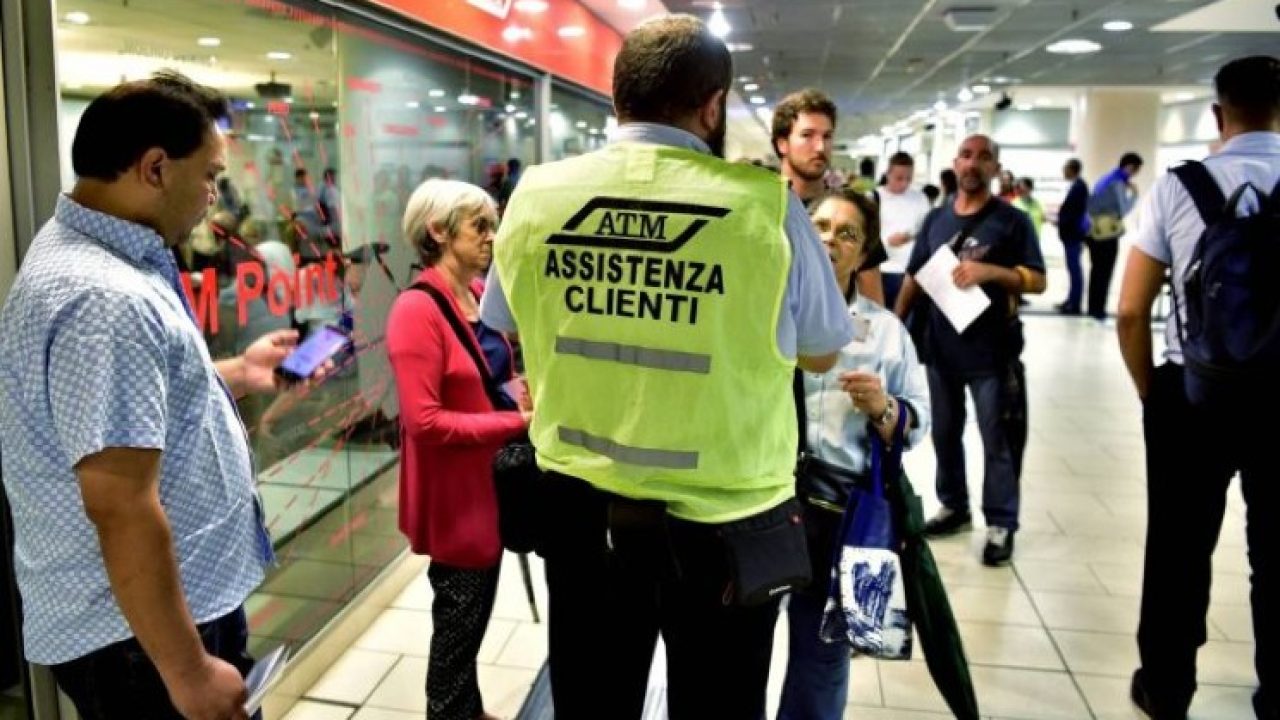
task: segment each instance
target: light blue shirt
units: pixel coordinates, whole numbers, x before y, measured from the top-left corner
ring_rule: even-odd
[[[57,665],[132,636],[111,590],[95,529],[86,515],[74,466],[83,459],[113,446],[162,450],[158,493],[170,526],[186,602],[196,623],[211,621],[239,607],[262,579],[271,560],[270,542],[261,521],[248,440],[233,403],[177,288],[177,268],[161,237],[149,228],[89,209],[61,195],[54,216],[36,236],[0,317],[0,470],[12,509],[15,529],[14,565],[22,598],[26,658],[35,663]]]
[[[1186,321],[1183,279],[1193,256],[1196,244],[1205,226],[1189,194],[1179,179],[1173,174],[1166,174],[1159,179],[1140,207],[1135,245],[1141,252],[1171,268],[1177,306],[1182,324]],[[1236,188],[1249,181],[1263,194],[1270,193],[1280,178],[1280,132],[1254,132],[1237,135],[1225,143],[1217,153],[1206,158],[1202,162],[1217,182],[1225,197],[1230,197]],[[1166,327],[1165,359],[1181,365],[1183,360],[1177,322],[1169,321]],[[1238,210],[1243,214],[1255,213],[1258,206],[1253,195],[1246,193]]]
[[[779,313],[776,342],[785,357],[826,355],[837,350],[853,338],[853,329],[848,319],[845,304],[838,290],[830,261],[799,198],[790,191],[784,229],[792,250],[784,301],[785,312]],[[613,142],[639,142],[684,148],[710,154],[710,148],[704,141],[689,132],[666,125],[643,123],[629,123],[619,127]],[[490,270],[480,308],[481,320],[490,327],[505,332],[515,332],[517,328],[506,297],[498,278],[495,265]]]
[[[910,449],[920,443],[928,433],[931,414],[927,378],[906,329],[894,314],[872,301],[859,297],[847,309],[853,320],[857,337],[840,350],[837,364],[825,374],[804,373],[806,444],[809,453],[821,460],[856,473],[870,472],[871,451],[867,416],[854,408],[851,398],[841,387],[839,375],[854,369],[879,373],[885,391],[911,406],[914,424],[907,427],[905,446]]]

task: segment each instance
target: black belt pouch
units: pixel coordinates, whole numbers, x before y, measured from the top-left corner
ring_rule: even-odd
[[[811,580],[811,570],[801,507],[795,498],[791,498],[776,507],[752,516],[721,525],[719,531],[725,547],[731,584],[725,594],[725,603],[747,607],[761,605],[781,595],[807,586]]]

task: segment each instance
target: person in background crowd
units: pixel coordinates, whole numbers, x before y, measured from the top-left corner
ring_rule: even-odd
[[[1122,355],[1143,407],[1143,431],[1146,447],[1148,520],[1137,643],[1140,663],[1131,683],[1131,699],[1153,719],[1185,718],[1197,685],[1197,651],[1206,641],[1213,559],[1225,513],[1228,489],[1237,473],[1245,504],[1256,674],[1259,686],[1252,700],[1258,720],[1280,720],[1280,569],[1277,565],[1276,527],[1280,527],[1280,491],[1272,421],[1244,421],[1251,409],[1240,405],[1209,410],[1194,407],[1186,394],[1182,328],[1187,321],[1185,280],[1206,225],[1181,179],[1171,173],[1160,178],[1145,201],[1120,290],[1117,330]],[[1224,144],[1202,163],[1225,198],[1247,183],[1253,185],[1239,209],[1256,214],[1259,196],[1274,192],[1280,181],[1280,58],[1254,55],[1227,63],[1215,75],[1216,101],[1212,108]],[[1151,308],[1168,275],[1172,278],[1177,316],[1166,323],[1164,363],[1154,368]],[[1272,409],[1278,399],[1273,388],[1258,387],[1249,404]]]
[[[1045,217],[1044,207],[1034,195],[1034,181],[1028,177],[1024,177],[1017,180],[1015,187],[1016,197],[1011,204],[1028,215],[1036,234],[1037,241],[1039,240]]]
[[[905,443],[908,448],[918,445],[927,435],[930,410],[927,379],[906,329],[894,314],[883,307],[857,295],[853,275],[880,237],[875,204],[861,193],[847,189],[819,200],[813,207],[813,223],[831,257],[839,288],[847,295],[849,315],[862,330],[841,350],[836,366],[824,373],[802,373],[805,418],[803,444],[807,462],[824,466],[824,473],[847,479],[851,485],[870,477],[870,432],[878,432],[887,443],[893,441],[899,413],[907,413]],[[840,720],[848,700],[850,653],[846,643],[825,643],[818,637],[828,588],[826,576],[816,576],[809,587],[792,594],[788,605],[789,649],[787,666],[777,720]],[[836,538],[822,538],[824,547],[809,549],[830,558]]]
[[[51,667],[55,679],[85,720],[183,717],[192,720],[245,720],[245,675],[251,667],[244,603],[274,561],[272,542],[264,526],[247,437],[235,406],[236,397],[275,390],[274,371],[297,343],[293,330],[268,333],[235,358],[212,362],[186,297],[170,249],[189,236],[216,199],[215,179],[225,170],[225,143],[216,121],[228,113],[225,97],[173,72],[119,85],[90,102],[79,122],[70,153],[77,180],[71,193],[59,196],[55,214],[34,239],[0,317],[0,469],[12,509],[17,579],[23,601],[25,647],[28,660]]]
[[[999,188],[997,194],[998,197],[1006,202],[1011,203],[1017,198],[1015,175],[1011,170],[1005,169],[999,173]]]
[[[774,173],[723,161],[727,99],[733,80],[732,57],[724,43],[693,16],[676,14],[642,23],[625,36],[614,66],[613,97],[619,125],[610,145],[579,157],[525,169],[495,243],[495,260],[481,305],[481,318],[494,329],[519,333],[535,410],[530,436],[544,471],[543,494],[557,514],[543,546],[551,611],[549,634],[551,687],[557,720],[640,720],[658,635],[666,646],[668,715],[672,719],[760,720],[764,713],[773,634],[780,598],[776,595],[748,603],[731,582],[733,529],[749,523],[782,523],[765,548],[740,547],[737,557],[771,577],[806,564],[793,476],[798,441],[792,391],[794,367],[824,373],[854,333],[828,261],[799,200]],[[715,275],[706,283],[654,293],[643,272],[606,273],[587,290],[579,258],[597,252],[603,263],[629,255],[637,238],[599,237],[634,212],[649,224],[697,221],[695,234],[653,256],[655,262],[704,264]],[[569,237],[581,247],[547,242],[587,207],[593,219]],[[609,296],[638,298],[638,304],[606,301]]]
[[[941,191],[938,186],[931,184],[925,184],[921,190],[929,201],[931,207],[936,207],[939,202],[941,195]]]
[[[1081,315],[1084,282],[1080,256],[1086,237],[1088,222],[1086,207],[1089,194],[1088,186],[1081,176],[1082,166],[1078,159],[1072,157],[1063,165],[1063,175],[1069,186],[1066,196],[1058,211],[1057,218],[1058,233],[1064,247],[1064,254],[1069,276],[1069,287],[1066,299],[1056,307],[1062,315]]]
[[[889,158],[886,186],[872,193],[879,207],[879,224],[883,229],[887,258],[880,266],[884,286],[885,306],[892,308],[896,302],[916,238],[924,219],[931,207],[925,194],[911,187],[914,171],[914,160],[910,155],[899,151]]]
[[[998,566],[1011,560],[1018,523],[1022,456],[1027,438],[1025,377],[1020,357],[1024,345],[1017,301],[1020,295],[1044,292],[1046,284],[1043,258],[1028,217],[990,194],[991,180],[1000,168],[998,144],[984,135],[972,135],[961,143],[954,164],[960,188],[953,202],[931,212],[920,232],[896,308],[899,318],[906,318],[921,291],[913,276],[944,246],[954,251],[960,261],[951,276],[958,288],[980,287],[992,304],[961,334],[931,301],[916,310],[924,312],[925,327],[917,343],[927,365],[932,407],[932,436],[938,460],[936,486],[943,507],[925,526],[926,535],[952,534],[971,525],[963,436],[965,424],[965,388],[971,390],[984,448],[983,510],[988,528],[982,558],[985,565]]]
[[[837,117],[837,106],[826,94],[814,89],[805,89],[784,97],[774,109],[772,124],[772,142],[776,153],[781,161],[781,172],[806,207],[828,192],[827,173],[830,168]],[[857,276],[861,294],[883,305],[884,293],[879,265],[884,259],[884,251],[881,247],[874,255],[867,258],[865,267],[859,269]]]
[[[1117,167],[1097,182],[1087,202],[1090,230],[1085,242],[1089,252],[1091,265],[1088,286],[1087,313],[1099,322],[1106,319],[1109,288],[1118,252],[1119,240],[1125,232],[1124,220],[1136,201],[1139,192],[1132,179],[1141,169],[1144,161],[1137,153],[1128,152],[1122,156]]]
[[[518,407],[518,398],[507,397],[507,407],[493,408],[479,371],[431,295],[417,288],[403,292],[393,305],[387,323],[387,348],[395,378],[401,415],[400,524],[413,552],[432,556],[427,575],[433,590],[431,644],[426,683],[428,720],[491,720],[485,712],[477,680],[476,658],[489,621],[497,589],[502,553],[492,472],[493,458],[501,446],[525,430],[531,413]],[[460,181],[429,179],[411,195],[404,217],[403,238],[426,266],[416,282],[430,286],[446,298],[453,313],[470,329],[465,340],[482,351],[492,377],[505,380],[513,377],[513,355],[506,339],[479,319],[479,280],[490,263],[497,218],[495,201],[481,188]]]
[[[868,157],[862,159],[859,163],[859,171],[857,176],[849,181],[849,184],[852,189],[863,194],[870,194],[875,188],[875,172],[876,164],[874,159]]]
[[[958,192],[958,181],[954,170],[950,168],[945,168],[940,173],[939,178],[942,191],[942,196],[940,200],[940,206],[953,202],[955,196]]]

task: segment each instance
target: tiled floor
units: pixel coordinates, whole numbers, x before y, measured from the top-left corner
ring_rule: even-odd
[[[1015,561],[1009,568],[987,569],[978,562],[982,531],[933,543],[961,627],[983,714],[995,718],[1142,718],[1127,699],[1128,677],[1137,662],[1133,636],[1137,623],[1145,520],[1144,479],[1139,408],[1122,367],[1112,328],[1084,320],[1032,316],[1028,320],[1026,361],[1031,400],[1031,433],[1023,482],[1023,530],[1018,534]],[[292,710],[286,720],[404,720],[423,717],[425,664],[431,625],[427,583],[419,577]],[[1197,720],[1251,718],[1250,696],[1255,682],[1241,501],[1234,487],[1215,563],[1209,642],[1201,652],[1199,692],[1190,715]],[[532,624],[515,562],[507,562],[493,621],[481,652],[481,683],[490,713],[513,718],[546,652],[545,629]],[[908,662],[854,661],[848,717],[869,720],[935,720],[947,714],[920,657]],[[933,456],[928,445],[910,454],[907,467],[930,512],[937,506],[932,494]],[[972,424],[967,441],[973,497],[980,497],[980,441]],[[771,702],[776,703],[785,648],[785,623],[779,623]]]

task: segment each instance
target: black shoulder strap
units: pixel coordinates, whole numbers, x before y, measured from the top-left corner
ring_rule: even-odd
[[[1195,204],[1203,222],[1207,227],[1218,221],[1226,204],[1226,198],[1216,181],[1203,164],[1197,161],[1188,161],[1172,169],[1172,173],[1176,176],[1186,189]]]
[[[442,314],[450,324],[459,342],[471,357],[479,372],[487,395],[494,409],[500,409],[502,404],[487,364],[472,341],[472,335],[468,329],[464,327],[461,319],[456,315],[450,302],[437,288],[423,282],[419,282],[412,285],[407,289],[421,291],[427,293],[437,304]]]
[[[968,218],[965,224],[952,242],[952,250],[957,253],[964,242],[995,210],[1000,201],[993,197],[988,199],[987,203],[976,213]]]

